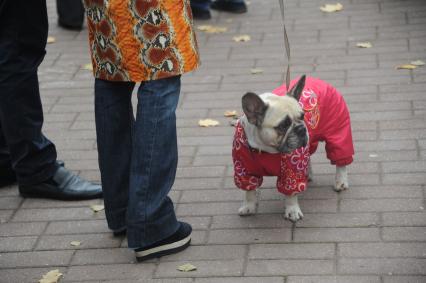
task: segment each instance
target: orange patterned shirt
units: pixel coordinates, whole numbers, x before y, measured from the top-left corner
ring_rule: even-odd
[[[138,82],[159,79],[179,75],[194,70],[199,65],[199,57],[195,34],[192,27],[192,13],[188,0],[84,0],[87,16],[89,35],[89,40],[94,76],[100,79],[112,81],[129,81]]]

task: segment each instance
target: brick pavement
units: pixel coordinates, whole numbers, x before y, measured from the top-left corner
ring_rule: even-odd
[[[283,81],[284,55],[280,14],[277,1],[251,0],[248,15],[213,14],[213,19],[205,23],[228,27],[225,34],[197,34],[203,63],[199,70],[183,77],[183,88],[178,113],[180,162],[175,186],[171,196],[175,202],[178,215],[194,226],[193,245],[186,252],[141,264],[133,264],[133,254],[127,250],[125,239],[113,238],[106,226],[103,212],[94,214],[88,206],[101,201],[63,202],[20,198],[14,186],[0,190],[0,283],[35,282],[47,271],[58,267],[64,275],[63,282],[143,282],[250,283],[254,282],[375,283],[426,282],[426,216],[425,212],[426,178],[426,67],[410,70],[395,70],[394,66],[418,59],[426,60],[426,2],[421,0],[342,0],[344,11],[325,15],[317,8],[328,1],[310,0],[286,0],[286,12],[293,59],[293,76],[304,73],[328,80],[342,91],[351,111],[356,151],[356,161],[350,168],[350,190],[337,194],[331,190],[334,168],[328,164],[322,148],[313,158],[315,179],[300,202],[306,217],[294,227],[283,219],[283,202],[275,190],[273,179],[266,179],[258,216],[240,218],[236,213],[243,195],[233,187],[230,151],[233,129],[223,115],[224,110],[240,109],[240,97],[248,90],[261,92],[273,89]],[[60,157],[66,161],[68,167],[90,180],[99,181],[94,125],[92,75],[80,66],[89,63],[86,29],[80,33],[61,30],[56,25],[55,1],[48,0],[51,35],[56,37],[56,43],[48,45],[46,58],[39,72],[45,115],[45,132],[57,145]],[[223,125],[216,128],[198,128],[197,121],[201,118],[219,119]],[[198,271],[182,274],[175,267],[187,262],[197,265]],[[232,36],[249,33],[251,41],[243,43],[232,42]],[[361,49],[354,46],[358,41],[372,41],[373,48]],[[251,75],[250,68],[263,68],[264,74]],[[72,247],[69,243],[74,240],[82,241],[81,247]]]

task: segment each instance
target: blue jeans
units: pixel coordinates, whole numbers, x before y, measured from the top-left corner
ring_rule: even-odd
[[[95,79],[95,115],[99,161],[104,197],[106,216],[109,228],[115,231],[127,230],[128,244],[129,248],[143,248],[171,236],[179,227],[171,199],[167,196],[174,182],[178,159],[175,110],[177,106],[180,92],[180,76],[177,76],[158,80],[142,82],[137,93],[138,101],[136,119],[134,118],[131,101],[131,95],[136,83],[130,82],[114,82]]]

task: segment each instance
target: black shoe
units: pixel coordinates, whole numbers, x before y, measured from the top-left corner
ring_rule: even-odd
[[[0,188],[11,185],[15,184],[17,182],[17,178],[15,173],[13,169],[11,164],[9,163],[10,164],[0,165]]]
[[[121,237],[126,235],[127,230],[125,229],[123,230],[117,231],[113,231],[113,236],[116,237]]]
[[[42,183],[31,185],[19,185],[19,193],[24,197],[57,199],[62,200],[80,200],[100,198],[102,197],[102,190],[101,186],[87,181],[74,174],[63,167],[59,167],[54,176]]]
[[[81,31],[83,29],[83,25],[74,25],[65,23],[59,20],[58,21],[58,25],[64,29],[75,31]]]
[[[135,249],[135,253],[137,261],[140,262],[146,260],[176,253],[181,251],[185,249],[189,246],[191,240],[191,236],[192,228],[188,223],[180,222],[180,227],[173,235],[166,239],[145,248]]]
[[[239,14],[246,13],[247,11],[247,7],[245,3],[234,3],[226,1],[220,0],[216,0],[218,1],[213,2],[210,7],[215,10],[222,11]]]
[[[211,14],[209,10],[200,9],[195,7],[193,7],[191,6],[193,18],[199,20],[207,20],[211,19]]]

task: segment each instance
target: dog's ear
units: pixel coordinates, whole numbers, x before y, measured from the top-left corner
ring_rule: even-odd
[[[299,101],[299,99],[303,91],[305,85],[306,77],[304,74],[299,80],[291,89],[287,94],[287,95],[292,97]]]
[[[266,111],[268,107],[258,95],[254,93],[250,92],[247,92],[242,98],[242,107],[245,114],[249,122],[254,125],[259,126],[263,123],[263,121]]]

